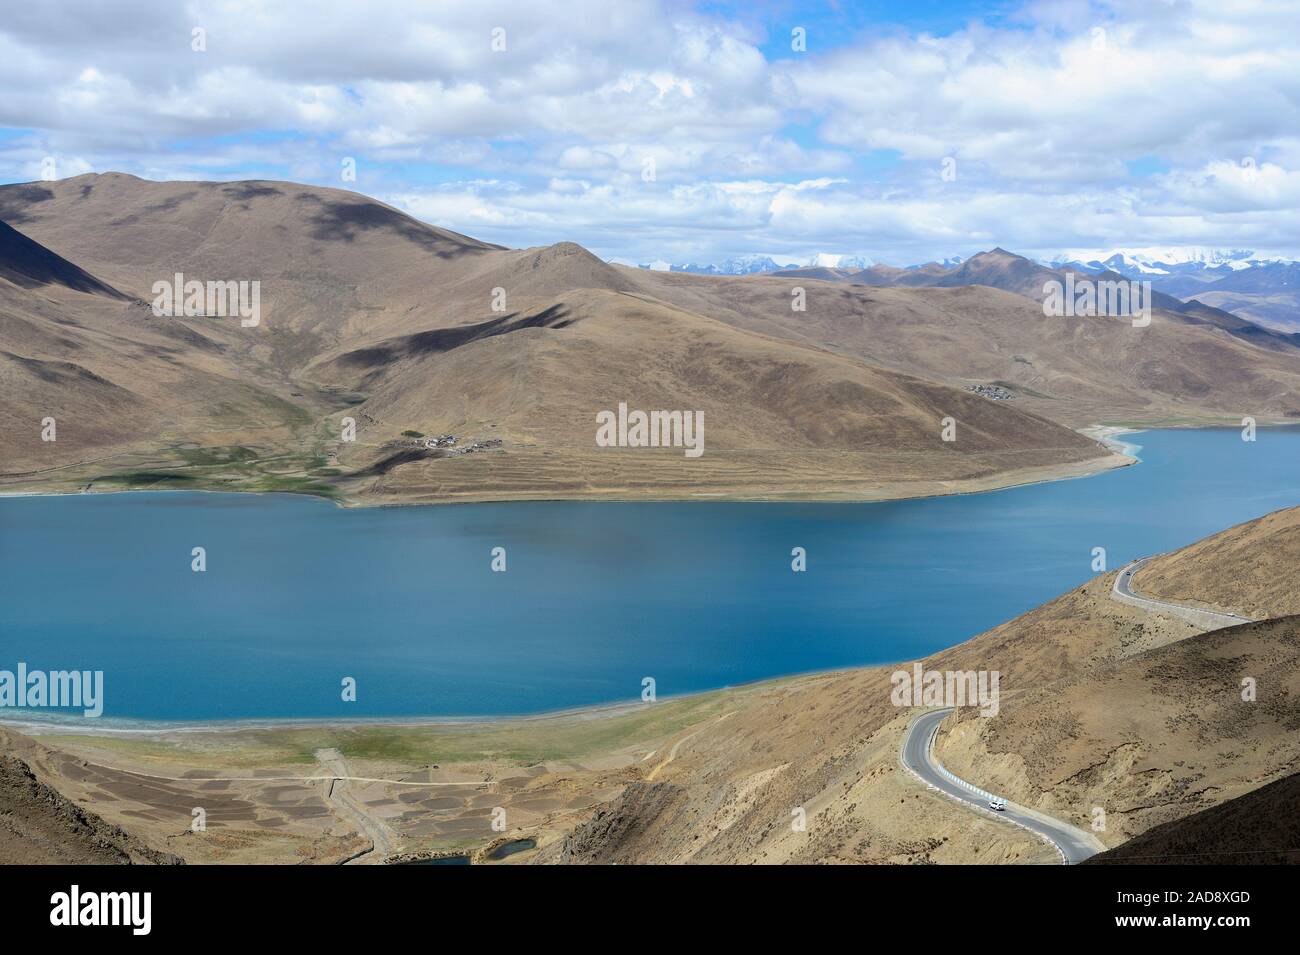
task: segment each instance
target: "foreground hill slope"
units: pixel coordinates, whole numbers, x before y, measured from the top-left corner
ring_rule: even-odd
[[[1276,781],[1216,806],[1177,820],[1159,825],[1116,847],[1086,860],[1086,864],[1253,865],[1300,864],[1300,772]]]
[[[138,838],[104,821],[92,812],[70,801],[36,775],[19,754],[29,753],[39,747],[0,728],[0,862],[7,864],[59,864],[82,865],[119,864],[173,864],[181,861],[178,857],[152,849]]]
[[[1132,583],[1142,594],[1160,599],[1195,604],[1256,618],[1300,614],[1300,587],[1297,583],[1297,570],[1300,566],[1300,509],[1293,508],[1277,511],[1228,530],[1173,553],[1157,557],[1139,569]]]
[[[1090,826],[1101,809],[1104,841],[1118,841],[1240,795],[1300,768],[1300,617],[1284,617],[1206,633],[1071,674],[1048,684],[1009,692],[996,718],[962,718],[941,742],[940,755],[945,765],[957,774],[1082,827]],[[1255,681],[1257,697],[1243,699],[1245,679]]]

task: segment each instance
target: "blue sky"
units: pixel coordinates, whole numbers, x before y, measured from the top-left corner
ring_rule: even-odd
[[[1000,246],[1035,255],[1120,248],[1252,248],[1263,254],[1300,254],[1300,6],[1236,0],[1117,0],[1113,2],[766,3],[655,0],[532,2],[386,0],[265,5],[241,0],[126,0],[110,5],[52,2],[11,8],[0,28],[0,180],[13,181],[114,170],[156,179],[287,179],[361,191],[443,226],[514,247],[576,240],[606,258],[706,262],[756,252],[795,262],[823,252],[907,264]]]

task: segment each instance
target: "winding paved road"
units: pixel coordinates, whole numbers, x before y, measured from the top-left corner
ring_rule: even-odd
[[[932,788],[985,814],[1021,826],[1055,845],[1066,864],[1076,864],[1103,850],[1105,846],[1091,833],[1036,811],[1010,803],[1000,813],[990,809],[988,804],[996,796],[959,778],[944,768],[934,757],[933,746],[941,722],[953,709],[947,708],[925,712],[912,723],[904,739],[900,755],[901,762],[912,774]],[[1132,591],[1132,577],[1151,557],[1131,561],[1117,574],[1112,592],[1113,599],[1148,611],[1169,614],[1188,621],[1207,631],[1253,622],[1252,618],[1230,613],[1207,610],[1141,596]]]
[[[1194,624],[1208,631],[1253,622],[1252,618],[1229,613],[1201,609],[1141,596],[1132,591],[1132,577],[1139,568],[1152,558],[1148,557],[1136,560],[1125,566],[1116,577],[1112,595],[1116,600],[1154,612],[1171,614]]]
[[[1032,810],[1007,802],[1005,811],[995,812],[988,807],[993,795],[960,779],[943,768],[933,755],[933,744],[941,722],[953,709],[947,708],[925,712],[912,723],[903,742],[900,758],[905,768],[930,787],[991,817],[1020,826],[1053,844],[1061,854],[1065,864],[1076,864],[1103,850],[1105,846],[1091,833]]]

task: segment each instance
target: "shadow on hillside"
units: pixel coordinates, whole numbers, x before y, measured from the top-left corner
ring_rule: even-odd
[[[466,254],[474,254],[484,251],[484,247],[467,239],[448,234],[442,234],[397,211],[367,201],[331,201],[315,200],[321,203],[321,211],[311,219],[314,226],[313,237],[319,240],[353,242],[360,234],[376,231],[387,231],[416,244],[441,258],[447,259]]]
[[[283,191],[273,186],[252,182],[246,182],[227,185],[222,188],[222,193],[236,200],[247,200],[260,197],[278,195],[283,195]]]
[[[565,306],[557,303],[533,315],[520,318],[516,312],[475,324],[430,330],[391,340],[379,345],[352,351],[340,356],[337,362],[345,367],[371,370],[386,366],[399,359],[444,353],[476,341],[529,328],[543,328],[562,329],[573,323]]]
[[[0,189],[0,218],[10,223],[20,223],[30,219],[25,210],[28,206],[53,199],[54,193],[49,188],[35,184],[19,184]]]

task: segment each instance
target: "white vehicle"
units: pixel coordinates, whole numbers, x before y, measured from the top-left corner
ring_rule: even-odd
[[[993,810],[1001,812],[1001,811],[1005,811],[1006,805],[1005,799],[994,797],[989,803],[989,807]]]

